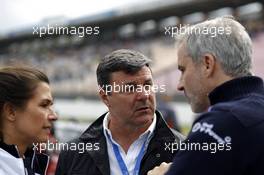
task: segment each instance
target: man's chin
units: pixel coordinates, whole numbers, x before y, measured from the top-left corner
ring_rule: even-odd
[[[149,114],[144,114],[146,115],[141,115],[137,116],[137,120],[136,118],[138,125],[145,126],[151,124],[153,120],[153,115]]]

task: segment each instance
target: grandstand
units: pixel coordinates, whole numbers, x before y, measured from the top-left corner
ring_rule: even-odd
[[[225,0],[221,1],[209,0],[187,0],[177,1],[169,0],[167,1],[156,1],[139,6],[141,7],[131,6],[105,12],[100,14],[62,22],[64,26],[74,26],[78,27],[83,26],[98,26],[100,30],[100,34],[81,37],[74,35],[45,35],[41,37],[32,34],[32,28],[21,31],[12,32],[0,38],[0,64],[5,65],[14,63],[30,64],[38,67],[44,70],[51,78],[55,96],[64,98],[67,97],[88,97],[92,98],[96,97],[97,85],[96,87],[95,71],[98,60],[113,50],[121,48],[131,48],[142,52],[150,57],[153,61],[153,71],[158,84],[166,84],[168,94],[176,95],[178,100],[184,99],[175,91],[178,77],[179,76],[177,72],[174,45],[174,39],[168,35],[165,35],[165,27],[183,24],[192,24],[210,18],[222,15],[233,15],[243,23],[249,31],[253,38],[254,44],[255,72],[264,78],[264,71],[260,69],[264,62],[261,58],[262,53],[263,39],[263,1],[243,0]]]

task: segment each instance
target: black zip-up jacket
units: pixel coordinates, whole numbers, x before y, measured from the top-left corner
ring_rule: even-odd
[[[78,153],[81,151],[65,150],[60,153],[59,159],[56,171],[56,175],[110,175],[110,171],[108,154],[107,149],[106,139],[103,132],[103,120],[106,114],[102,114],[81,136],[81,137],[69,143],[81,144],[89,145],[90,151],[86,151],[83,153]],[[148,146],[147,151],[144,156],[141,162],[140,171],[139,175],[145,175],[150,170],[159,165],[163,162],[171,162],[176,152],[170,151],[165,147],[171,143],[179,143],[180,140],[183,140],[183,136],[177,132],[168,128],[160,113],[156,111],[157,121],[153,136]]]
[[[211,106],[207,112],[203,114],[195,121],[191,131],[186,140],[189,145],[193,144],[204,146],[197,150],[193,149],[179,151],[176,155],[172,166],[167,175],[264,175],[264,93],[263,80],[257,77],[249,76],[234,79],[226,82],[214,89],[209,95]]]

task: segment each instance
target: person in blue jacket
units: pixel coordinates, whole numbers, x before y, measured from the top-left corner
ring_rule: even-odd
[[[252,41],[242,25],[230,17],[220,17],[197,24],[189,28],[189,32],[179,38],[178,59],[178,68],[181,72],[181,76],[178,85],[178,90],[184,91],[193,111],[202,114],[195,120],[191,130],[185,142],[178,146],[179,151],[176,155],[172,164],[163,163],[159,166],[148,172],[148,175],[162,174],[171,175],[255,175],[264,174],[264,93],[263,80],[257,76],[253,76],[251,72],[252,64]],[[213,31],[217,31],[217,34],[207,33],[203,30]],[[174,149],[177,147],[172,144]]]

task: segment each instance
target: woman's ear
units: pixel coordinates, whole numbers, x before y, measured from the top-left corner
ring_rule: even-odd
[[[15,121],[16,110],[14,105],[8,102],[4,104],[3,109],[3,113],[6,120],[7,118],[7,120],[12,122]]]

